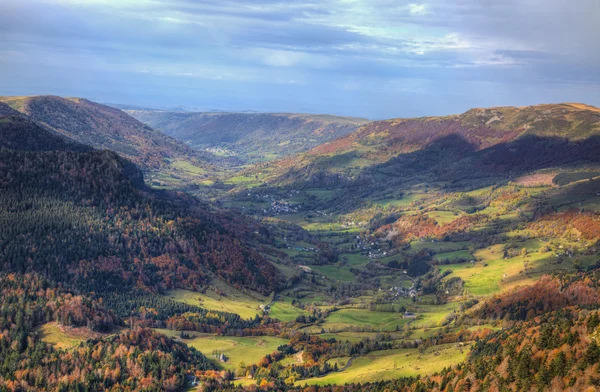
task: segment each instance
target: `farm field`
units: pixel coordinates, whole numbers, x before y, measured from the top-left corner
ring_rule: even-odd
[[[355,280],[356,276],[350,271],[348,267],[342,267],[334,265],[324,265],[320,266],[312,266],[311,268],[319,273],[332,279],[337,280],[343,282],[351,282]]]
[[[323,377],[297,381],[296,385],[301,386],[306,384],[311,385],[321,385],[372,382],[387,380],[404,376],[411,376],[432,374],[465,359],[468,349],[467,347],[460,347],[455,344],[448,344],[430,347],[423,354],[417,349],[404,349],[380,351],[375,351],[353,360],[350,366],[344,371],[331,373]],[[340,358],[340,362],[347,362],[348,358]]]
[[[394,331],[397,326],[402,326],[405,322],[400,313],[371,311],[364,309],[345,308],[347,309],[341,309],[332,313],[328,316],[323,324],[318,326],[326,331],[332,331],[351,330],[354,328],[359,329],[363,328],[369,330]]]
[[[274,318],[278,319],[285,322],[293,321],[299,316],[303,314],[307,314],[307,312],[300,309],[291,305],[291,300],[286,297],[281,297],[276,300],[276,302],[271,306],[270,310],[269,315]]]
[[[183,171],[189,174],[197,175],[202,174],[206,172],[203,168],[196,166],[189,162],[185,160],[173,160],[175,161],[171,162],[171,166],[176,169]]]
[[[477,296],[496,294],[502,290],[514,287],[518,285],[532,284],[543,274],[562,269],[567,269],[571,266],[570,262],[566,261],[561,264],[557,264],[548,253],[545,254],[535,253],[527,256],[517,256],[506,260],[502,259],[490,260],[473,264],[467,263],[439,266],[442,272],[449,270],[453,272],[447,278],[455,276],[459,277],[465,281],[465,288],[471,294]],[[528,261],[528,271],[525,275],[524,266],[524,261]]]
[[[446,224],[450,223],[459,217],[460,217],[460,214],[450,211],[432,211],[427,213],[427,215],[431,218],[435,219],[438,224]]]
[[[262,313],[259,307],[262,304],[266,304],[270,301],[256,293],[254,293],[250,296],[237,291],[231,288],[227,288],[226,291],[220,291],[223,295],[213,289],[209,289],[204,293],[202,293],[179,289],[168,292],[167,297],[177,301],[199,306],[207,309],[239,314],[243,318],[252,318]]]
[[[250,365],[257,362],[266,355],[276,350],[278,346],[288,343],[286,339],[268,336],[252,337],[217,336],[213,335],[190,332],[192,339],[180,339],[179,332],[165,329],[157,329],[157,331],[166,335],[177,339],[200,351],[205,355],[213,360],[225,369],[232,370],[236,369],[242,364]],[[222,353],[229,358],[226,362],[220,363],[213,353]]]
[[[235,313],[246,319],[253,318],[257,315],[262,315],[261,305],[266,305],[272,300],[257,293],[246,294],[227,286],[219,285],[224,290],[219,292],[209,289],[205,293],[201,293],[180,289],[171,291],[167,293],[167,297],[174,300],[202,307],[203,308],[231,313]],[[280,300],[276,300],[270,311],[270,316],[285,321],[293,321],[299,315],[305,312],[291,305],[288,299],[284,298]]]

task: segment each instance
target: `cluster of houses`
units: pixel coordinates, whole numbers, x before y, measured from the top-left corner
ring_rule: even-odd
[[[394,298],[399,297],[415,297],[417,296],[417,292],[413,287],[409,288],[408,289],[403,287],[393,286],[388,290],[394,294]]]
[[[382,251],[379,249],[373,251],[369,251],[368,256],[371,259],[379,259],[385,257],[386,257],[387,253],[386,251]]]
[[[217,155],[226,156],[233,156],[236,154],[226,148],[220,147],[209,147],[205,149],[205,150],[210,153]]]
[[[272,201],[269,209],[263,209],[263,213],[266,214],[272,213],[273,214],[281,214],[296,213],[300,210],[298,205],[293,205],[285,201]]]
[[[317,211],[314,211],[314,213],[320,216],[325,216],[323,217],[332,216],[335,214],[331,213],[328,213],[324,211],[319,210],[315,210]]]
[[[321,249],[312,246],[304,247],[291,245],[289,244],[286,236],[285,235],[283,239],[286,245],[287,249],[292,250],[292,249],[296,251],[303,252],[319,252],[320,250]]]
[[[356,236],[356,240],[355,242],[358,249],[363,250],[368,250],[372,249],[377,245],[376,242],[372,241],[359,235]]]
[[[303,252],[318,252],[319,250],[318,248],[312,247],[293,247],[289,246],[286,248],[291,249]]]
[[[357,221],[346,221],[341,223],[341,227],[344,228],[363,227],[364,227],[368,224],[367,223],[366,221],[355,222]]]

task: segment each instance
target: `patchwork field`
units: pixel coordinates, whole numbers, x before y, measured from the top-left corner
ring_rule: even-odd
[[[405,321],[402,316],[402,314],[390,312],[386,312],[370,311],[366,309],[354,309],[350,308],[336,311],[330,314],[322,325],[319,325],[319,329],[322,328],[327,332],[336,331],[358,329],[389,331],[394,331],[396,327],[404,325]]]

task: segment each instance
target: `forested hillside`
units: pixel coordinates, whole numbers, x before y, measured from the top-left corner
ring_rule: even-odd
[[[209,112],[200,113],[188,112],[173,112],[153,110],[126,110],[131,116],[156,129],[199,150],[207,150],[226,155],[233,155],[245,161],[257,161],[268,160],[304,151],[328,141],[347,135],[369,120],[357,118],[322,115],[275,113],[243,113]]]
[[[100,150],[51,130],[5,104],[0,104],[0,302],[0,387],[9,390],[182,390],[200,383],[204,390],[354,391],[593,390],[600,385],[598,336],[599,318],[600,161],[598,139],[599,112],[595,108],[572,104],[517,108],[475,109],[459,116],[385,121],[365,125],[353,134],[277,162],[258,165],[202,185],[213,198],[210,202],[173,190],[153,188],[145,183],[144,174],[157,175],[111,150]]]
[[[84,99],[76,98],[65,98],[54,96],[33,96],[31,97],[0,97],[0,102],[4,102],[25,115],[31,120],[50,131],[64,137],[101,150],[108,149],[137,164],[144,171],[152,174],[151,178],[156,178],[159,183],[178,184],[182,181],[191,182],[190,176],[198,183],[207,178],[217,171],[216,163],[227,167],[227,162],[209,152],[195,151],[184,144],[138,121],[120,110]]]
[[[54,280],[90,290],[115,290],[135,287],[155,291],[176,287],[198,288],[216,274],[232,284],[270,293],[277,285],[277,272],[269,262],[241,242],[251,237],[252,225],[249,220],[218,211],[212,212],[204,205],[183,195],[165,195],[145,188],[141,171],[130,162],[109,151],[89,151],[79,145],[69,144],[20,116],[11,115],[0,118],[0,131],[3,147],[0,151],[0,220],[0,255],[3,271],[38,272]]]
[[[0,387],[4,390],[47,391],[90,390],[100,391],[111,390],[178,390],[187,385],[186,376],[193,375],[196,370],[212,370],[217,368],[207,358],[197,351],[151,331],[142,329],[119,331],[116,324],[120,320],[101,306],[101,302],[85,296],[77,296],[34,274],[2,274],[0,276],[0,328],[2,332],[0,336]],[[39,326],[56,321],[66,328],[82,327],[90,331],[88,335],[96,335],[72,350],[57,349],[44,341]],[[100,333],[114,332],[109,335]]]

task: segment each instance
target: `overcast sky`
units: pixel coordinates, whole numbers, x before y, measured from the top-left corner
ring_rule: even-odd
[[[119,0],[0,0],[0,95],[49,94],[84,97],[98,101],[154,107],[179,106],[202,109],[306,112],[381,118],[459,113],[473,107],[576,101],[600,106],[600,0],[433,0],[429,1],[357,0],[275,1],[264,0],[166,1]]]

